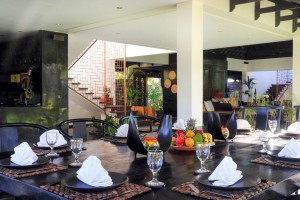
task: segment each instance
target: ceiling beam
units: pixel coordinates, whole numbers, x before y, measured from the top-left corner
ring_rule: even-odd
[[[229,5],[230,3],[229,7],[229,11],[232,12],[235,8],[236,4],[237,5],[248,3],[259,1],[261,0],[230,0]]]

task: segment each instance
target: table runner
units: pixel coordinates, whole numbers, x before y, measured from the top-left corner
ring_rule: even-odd
[[[101,192],[97,192],[85,193],[75,191],[66,187],[60,183],[58,183],[54,185],[47,185],[39,186],[43,189],[51,192],[66,198],[71,199],[77,200],[82,199],[96,200],[99,199],[107,198],[112,195],[124,192],[124,191],[133,190],[133,191],[116,197],[108,198],[111,200],[124,200],[143,193],[147,192],[151,190],[151,188],[131,183],[125,183],[118,187],[111,190]]]
[[[105,136],[107,137],[99,138],[102,140],[114,143],[123,144],[127,144],[127,139],[123,139],[117,138],[110,136]]]
[[[196,181],[192,182],[187,182],[176,186],[172,188],[172,190],[181,193],[207,199],[216,200],[228,200],[228,198],[226,198],[207,193],[201,193],[201,191],[206,190],[217,192],[225,194],[231,195],[234,197],[231,199],[241,200],[245,200],[250,198],[275,185],[275,183],[270,181],[262,180],[262,182],[256,186],[253,187],[248,189],[236,191],[224,191],[216,189],[209,188],[197,183]],[[192,184],[195,186],[199,189],[200,193],[195,192],[187,185]]]
[[[42,156],[47,154],[51,151],[49,150],[34,148],[33,150],[36,155],[41,156]],[[67,147],[67,148],[60,149],[56,149],[54,150],[57,154],[61,154],[68,153],[72,152],[70,148],[71,147]]]
[[[295,165],[281,162],[277,162],[273,160],[271,159],[273,158],[266,158],[263,156],[261,156],[255,159],[251,160],[251,162],[255,163],[268,165],[275,166],[283,167],[287,168],[300,169],[300,166],[299,165]]]
[[[19,169],[12,169],[8,168],[0,167],[0,173],[13,178],[20,178],[25,177],[42,174],[54,172],[64,170],[68,168],[67,166],[64,166],[51,163],[47,163],[39,168],[35,168]],[[42,168],[44,170],[36,171],[32,171],[34,170],[38,170]],[[31,171],[33,172],[28,172]],[[26,173],[27,172],[29,173]]]

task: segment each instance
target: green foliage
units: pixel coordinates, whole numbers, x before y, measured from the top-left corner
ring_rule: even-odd
[[[109,126],[104,126],[105,125],[98,122],[93,122],[93,128],[94,126],[97,130],[98,128],[98,133],[103,134],[102,132],[103,128],[103,125],[105,128],[104,130],[106,135],[113,135],[116,131],[115,129]],[[108,115],[106,115],[106,117],[104,121],[105,121],[109,122],[117,127],[118,127],[118,123],[116,119],[112,116]],[[92,118],[92,119],[96,119],[93,115]]]
[[[126,85],[127,105],[132,105],[137,104],[139,96],[140,96],[140,91],[137,89],[136,89],[134,84],[135,82],[133,78],[136,73],[140,73],[144,74],[144,72],[142,70],[138,69],[132,69],[127,75]]]
[[[252,91],[253,87],[256,83],[253,81],[256,79],[252,78],[248,78],[250,77],[248,75],[247,80],[246,79],[243,83],[244,86],[245,84],[247,88],[248,89],[243,92],[248,96],[249,99],[252,95]]]
[[[106,115],[105,121],[109,122],[114,125],[118,127],[118,123],[116,119],[112,116],[108,115]],[[114,134],[116,131],[115,129],[109,126],[106,126],[105,129],[105,134],[110,135]]]
[[[156,111],[157,110],[161,110],[163,106],[162,93],[161,85],[159,81],[154,81],[158,79],[151,78],[148,78],[148,106],[154,107]]]

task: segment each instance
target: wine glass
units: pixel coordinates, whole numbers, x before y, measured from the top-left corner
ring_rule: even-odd
[[[57,157],[58,155],[54,150],[54,145],[56,144],[58,136],[56,131],[47,131],[46,134],[46,141],[50,148],[50,152],[47,154],[45,155],[48,157]]]
[[[211,171],[205,168],[205,162],[208,158],[210,153],[210,144],[208,143],[197,143],[196,146],[196,154],[198,158],[200,161],[201,168],[195,171],[196,174],[204,173],[209,172]]]
[[[268,120],[268,124],[269,128],[272,133],[272,135],[273,135],[276,129],[277,125],[277,120]]]
[[[71,149],[75,157],[75,161],[74,162],[69,164],[70,166],[75,167],[79,167],[83,164],[79,161],[79,155],[82,151],[83,143],[83,139],[81,138],[74,138],[70,140]]]
[[[147,154],[147,163],[150,169],[153,174],[153,176],[152,180],[145,183],[145,185],[151,187],[155,188],[159,188],[164,186],[164,183],[157,180],[157,174],[161,167],[163,163],[163,151],[161,150],[149,150]]]
[[[259,139],[262,143],[263,147],[263,149],[259,150],[259,153],[266,153],[268,152],[267,145],[270,139],[268,132],[269,131],[263,131],[259,130],[257,131],[259,135]]]

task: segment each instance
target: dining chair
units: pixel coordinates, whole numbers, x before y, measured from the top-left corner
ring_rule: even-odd
[[[154,117],[143,115],[132,115],[133,119],[135,120],[135,124],[137,125],[139,132],[147,133],[156,132],[158,129],[160,123],[160,119]],[[124,116],[119,119],[119,124],[121,125],[127,123],[130,117],[131,116]]]
[[[224,124],[221,123],[220,117],[218,112],[207,112],[207,132],[211,133],[213,137],[213,139],[223,140],[227,141],[228,140],[233,140],[237,132],[237,124],[236,120],[235,111],[232,111],[232,112],[226,123]],[[222,125],[227,128],[228,128],[229,132],[229,136],[227,139],[223,137],[222,131],[221,129]]]
[[[102,137],[113,134],[116,132],[118,127],[111,123],[107,121],[99,119],[91,118],[73,118],[75,119],[71,119],[65,120],[59,123],[58,127],[61,132],[69,139],[73,138],[71,137],[76,137],[83,138],[83,141],[85,141]]]
[[[30,145],[39,141],[39,138],[42,133],[48,130],[49,129],[41,125],[29,123],[3,123],[5,124],[0,124],[0,151],[4,157],[6,153],[11,153],[17,145],[23,142],[28,142],[29,146]]]

